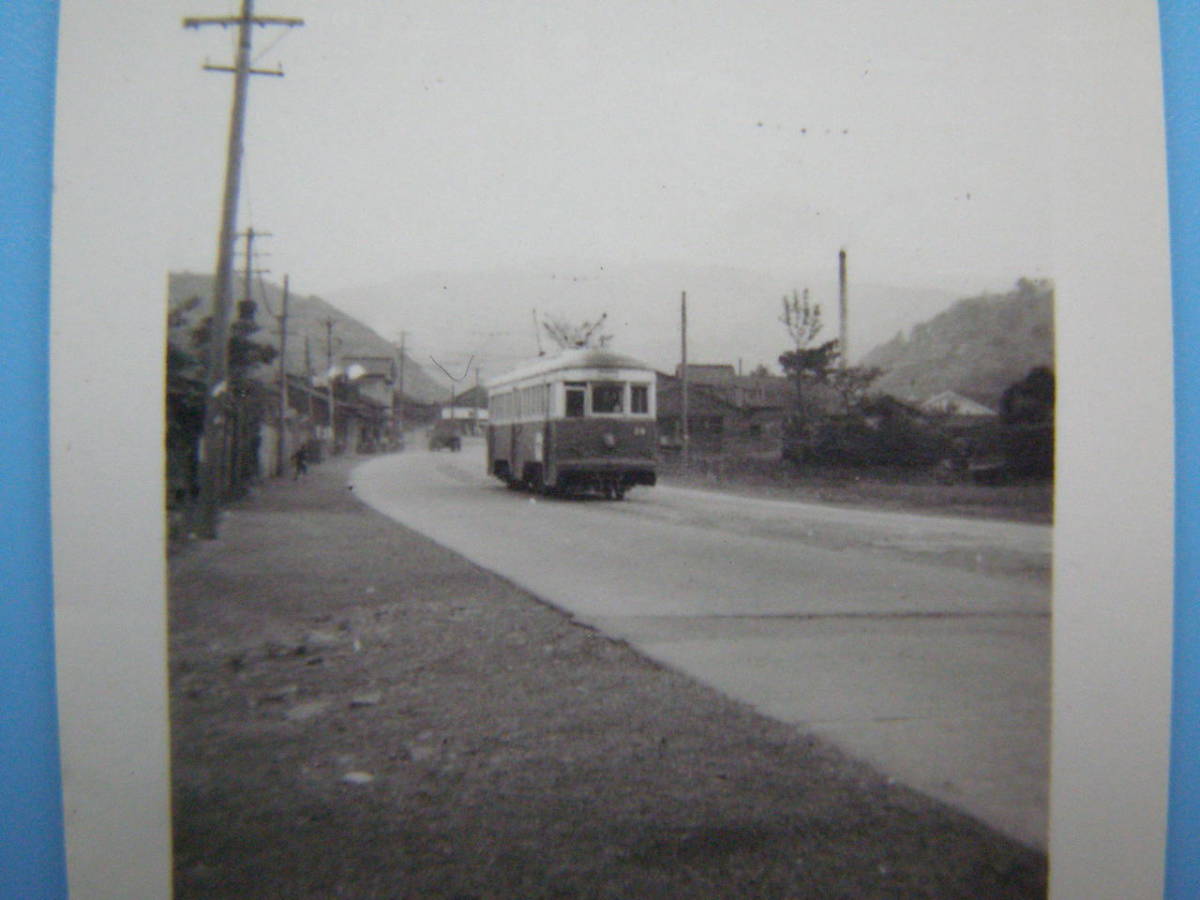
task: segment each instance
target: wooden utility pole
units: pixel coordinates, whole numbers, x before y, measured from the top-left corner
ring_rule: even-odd
[[[688,394],[689,380],[687,354],[687,307],[685,290],[681,297],[681,446],[682,458],[685,469],[690,463],[690,431],[688,421],[689,413]]]
[[[244,273],[244,299],[248,301],[253,299],[252,279],[254,274],[261,274],[269,270],[257,270],[253,268],[254,252],[254,239],[261,237],[271,237],[273,233],[256,231],[250,226],[246,231],[238,233],[238,237],[245,238],[245,249],[244,254],[246,265]]]
[[[335,455],[336,439],[336,429],[333,360],[333,329],[335,322],[331,316],[325,320],[327,339],[327,361],[326,372],[328,395],[328,420],[330,447],[330,455]]]
[[[479,425],[479,404],[482,396],[481,391],[481,385],[480,366],[475,366],[475,395],[472,405],[472,425],[473,433],[477,433]]]
[[[399,411],[397,426],[402,435],[403,429],[406,401],[404,392],[405,388],[406,340],[406,331],[401,332],[398,386],[396,393],[398,395]]]
[[[243,146],[243,136],[249,77],[255,74],[283,77],[281,71],[252,69],[251,64],[253,26],[280,25],[292,27],[304,24],[302,20],[273,17],[255,17],[253,11],[254,0],[242,0],[241,14],[235,17],[186,18],[183,22],[185,28],[198,28],[210,25],[238,28],[238,45],[233,67],[204,65],[204,70],[230,72],[235,76],[227,149],[226,167],[210,338],[208,375],[200,465],[200,516],[196,529],[203,538],[216,538],[221,485],[220,473],[226,421],[224,396],[228,395],[228,320],[233,292],[233,259]]]
[[[308,413],[308,423],[313,432],[310,437],[314,436],[316,427],[313,382],[312,357],[311,341],[310,336],[305,334],[305,379]]]
[[[284,274],[283,286],[282,309],[280,317],[279,384],[279,399],[277,457],[277,476],[281,477],[286,474],[288,455],[287,429],[286,425],[289,400],[286,363],[288,306],[289,302],[289,282],[288,275]]]
[[[839,254],[839,355],[841,368],[844,372],[848,365],[848,302],[847,279],[847,257],[845,249],[840,249]]]

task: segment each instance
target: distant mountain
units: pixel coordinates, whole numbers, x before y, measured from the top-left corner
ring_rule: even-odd
[[[1054,294],[1052,282],[1022,280],[1007,294],[987,294],[960,300],[945,311],[869,352],[861,363],[885,370],[872,388],[916,403],[949,389],[997,410],[1003,389],[1026,375],[1034,366],[1054,364]]]
[[[366,325],[319,297],[290,293],[286,369],[290,374],[304,374],[307,370],[317,375],[327,370],[329,355],[336,365],[351,357],[388,357],[400,361],[399,350]],[[175,329],[176,334],[194,325],[208,315],[211,304],[213,278],[210,274],[170,273],[168,280],[168,304],[171,311],[182,310],[194,296],[200,298],[200,304],[186,313],[182,326]],[[410,399],[422,403],[438,402],[448,395],[448,382],[434,378],[406,354],[404,369],[404,392]],[[261,283],[266,299],[256,291],[255,298],[259,305],[256,314],[256,321],[261,329],[257,337],[259,341],[278,347],[279,331],[277,316],[282,311],[282,287],[269,283]],[[331,332],[326,324],[330,319],[334,323]]]
[[[778,356],[788,348],[788,335],[779,320],[783,295],[810,287],[813,300],[823,306],[826,338],[838,337],[837,258],[821,273],[780,274],[722,266],[704,266],[664,261],[613,264],[573,261],[550,261],[522,267],[411,273],[384,283],[331,291],[327,294],[338,305],[388,335],[406,331],[417,358],[449,360],[461,368],[471,358],[491,377],[537,354],[539,337],[532,315],[557,317],[574,326],[607,314],[603,332],[612,335],[612,347],[672,372],[681,354],[680,321],[681,292],[687,291],[689,359],[699,363],[742,364],[746,372],[763,363],[776,372]],[[851,267],[850,298],[850,358],[941,310],[954,300],[954,294],[940,290],[855,283]],[[544,332],[539,339],[548,347]]]

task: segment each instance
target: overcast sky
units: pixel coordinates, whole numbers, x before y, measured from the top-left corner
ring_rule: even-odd
[[[567,256],[682,260],[775,269],[796,268],[850,245],[865,278],[923,285],[1006,279],[1016,273],[1049,274],[1044,23],[1039,2],[939,0],[746,3],[741,0],[532,2],[258,0],[258,13],[304,17],[303,29],[260,28],[255,44],[260,66],[282,63],[287,77],[252,80],[242,220],[274,232],[275,266],[293,272],[318,292],[388,278],[407,270],[477,267]],[[87,33],[87,46],[63,46],[62,66],[93,68],[97,79],[124,82],[143,73],[172,82],[178,104],[169,156],[153,180],[186,191],[192,216],[178,224],[169,265],[209,269],[214,255],[231,76],[199,71],[202,62],[231,62],[234,30],[183,30],[182,16],[235,14],[232,0],[191,0],[185,3],[145,3],[137,34],[112,20],[109,4],[68,3],[67,19]]]
[[[258,66],[282,65],[287,77],[252,79],[240,220],[275,236],[259,245],[276,281],[286,271],[299,291],[326,294],[422,272],[523,266],[564,259],[614,265],[659,260],[783,273],[832,270],[839,247],[848,248],[857,281],[971,293],[1008,287],[1019,276],[1052,276],[1046,24],[1042,1],[946,0],[686,0],[524,2],[520,0],[257,0],[257,14],[303,17],[303,29],[259,28],[254,36]],[[183,30],[182,17],[236,14],[235,0],[105,3],[70,0],[64,5],[59,110],[75,133],[123,134],[123,140],[62,142],[76,155],[58,160],[60,172],[85,181],[128,141],[150,140],[162,148],[136,185],[97,178],[89,202],[121,208],[121,192],[147,192],[162,197],[164,269],[213,270],[232,76],[201,71],[201,64],[232,62],[234,29]]]

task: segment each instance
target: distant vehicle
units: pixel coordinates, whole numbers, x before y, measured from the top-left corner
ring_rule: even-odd
[[[460,424],[452,420],[439,420],[434,425],[430,432],[428,445],[430,450],[448,449],[455,452],[460,451],[462,446]]]
[[[632,358],[606,350],[578,349],[534,362],[489,382],[489,423],[487,427],[487,471],[512,487],[544,493],[598,492],[611,499],[622,499],[630,486],[655,484],[657,440],[655,370]]]

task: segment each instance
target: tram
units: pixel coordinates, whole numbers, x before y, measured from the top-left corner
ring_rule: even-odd
[[[487,471],[514,488],[524,488],[537,493],[599,492],[611,499],[622,499],[630,486],[655,484],[657,448],[655,370],[631,357],[603,349],[574,349],[532,363],[489,381],[489,423],[487,427]]]

